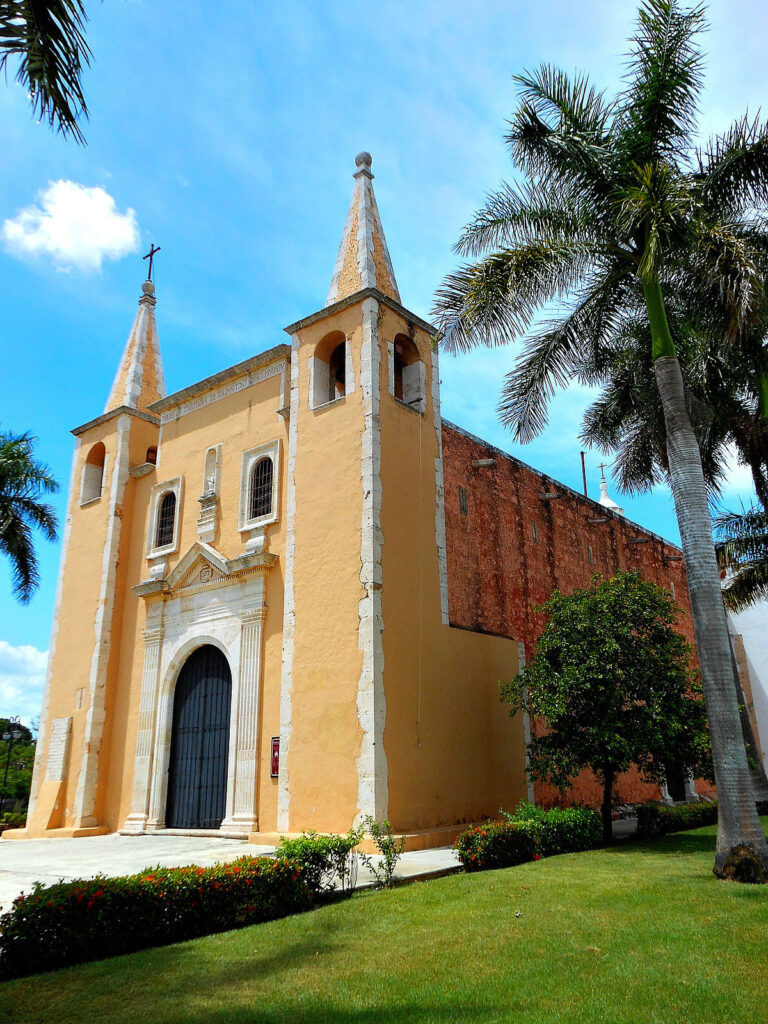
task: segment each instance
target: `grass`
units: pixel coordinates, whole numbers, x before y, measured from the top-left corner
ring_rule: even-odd
[[[468,1022],[658,1024],[705,1024],[768,1021],[768,888],[717,882],[711,874],[715,828],[666,837],[644,847],[630,846],[558,857],[501,871],[455,876],[384,892],[368,893],[303,915],[202,939],[0,985],[0,1020],[17,1024],[130,1022],[176,1024],[415,1024]]]

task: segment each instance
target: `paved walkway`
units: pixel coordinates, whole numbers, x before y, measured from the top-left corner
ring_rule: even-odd
[[[16,896],[23,892],[29,892],[35,881],[51,884],[62,879],[90,878],[100,873],[109,876],[132,874],[154,866],[171,867],[189,865],[211,866],[218,862],[227,862],[245,855],[256,856],[273,853],[275,847],[261,846],[234,839],[169,835],[123,836],[115,834],[72,839],[0,840],[0,909],[7,910]],[[458,861],[451,847],[403,853],[395,875],[402,878],[426,877],[449,872],[457,867]],[[360,864],[358,886],[370,883],[371,874]]]

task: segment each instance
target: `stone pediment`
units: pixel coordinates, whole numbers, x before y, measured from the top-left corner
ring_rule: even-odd
[[[144,581],[132,589],[140,596],[148,596],[154,593],[166,593],[193,590],[225,584],[250,573],[267,571],[277,560],[278,556],[267,552],[245,554],[229,560],[208,544],[198,541],[192,545],[165,579]]]

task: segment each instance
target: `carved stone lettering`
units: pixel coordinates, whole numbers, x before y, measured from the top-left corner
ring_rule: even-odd
[[[46,770],[46,781],[63,781],[66,776],[69,745],[72,721],[72,717],[61,717],[53,720],[51,729]]]

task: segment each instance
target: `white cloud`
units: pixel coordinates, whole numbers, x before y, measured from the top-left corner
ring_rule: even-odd
[[[117,208],[114,198],[102,187],[90,187],[68,180],[51,181],[38,195],[38,204],[25,207],[3,223],[1,235],[9,251],[16,256],[50,256],[60,269],[75,268],[84,272],[99,270],[104,259],[118,259],[138,249],[140,238],[135,211],[129,207],[123,214]]]
[[[29,725],[32,719],[40,715],[48,653],[29,645],[15,646],[5,641],[0,640],[0,717],[19,716],[25,724]]]

